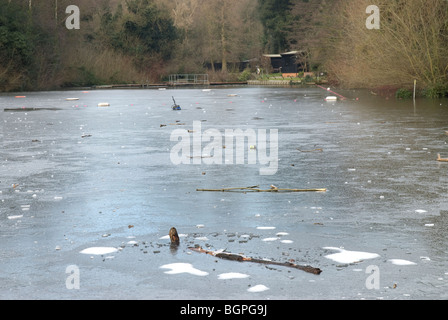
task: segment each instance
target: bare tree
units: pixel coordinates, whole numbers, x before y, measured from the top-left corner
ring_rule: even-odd
[[[378,0],[377,4],[380,10],[381,23],[379,30],[369,30],[365,24],[367,17],[366,8],[371,2],[364,0],[353,0],[343,6],[339,23],[340,31],[337,35],[338,39],[334,48],[332,59],[327,64],[338,80],[349,86],[360,86],[367,87],[383,85],[404,86],[412,84],[415,78],[426,87],[435,87],[448,82],[448,2],[443,0],[398,0],[394,1],[384,0]]]

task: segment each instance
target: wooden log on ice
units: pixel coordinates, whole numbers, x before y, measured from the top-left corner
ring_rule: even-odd
[[[437,161],[444,162],[448,162],[448,158],[441,158],[441,156],[439,153],[438,156]]]
[[[205,253],[213,256],[218,258],[242,262],[251,262],[255,263],[275,265],[280,266],[289,267],[301,270],[310,273],[318,275],[323,271],[321,269],[310,266],[297,265],[291,262],[280,262],[261,259],[252,258],[244,256],[245,255],[223,252],[218,252],[214,251],[206,250],[200,247],[189,247],[188,249],[196,252]]]
[[[210,189],[196,189],[196,191],[220,192],[326,192],[326,188],[304,189],[282,188],[276,188],[278,187],[267,189],[263,189],[251,187],[232,187],[232,188]]]
[[[304,153],[309,152],[323,152],[323,149],[321,148],[317,148],[309,150],[302,150],[298,148],[296,149],[301,152],[306,152]]]

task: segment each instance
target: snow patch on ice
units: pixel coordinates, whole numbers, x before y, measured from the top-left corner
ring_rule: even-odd
[[[113,253],[118,251],[118,249],[113,247],[89,247],[91,248],[87,248],[79,252],[83,254],[97,255],[101,255]]]
[[[339,263],[353,263],[361,261],[361,260],[372,259],[379,257],[380,255],[373,253],[358,251],[351,251],[335,247],[325,247],[322,249],[340,251],[337,253],[335,253],[327,255],[325,257]]]
[[[279,239],[280,238],[274,237],[270,237],[262,239],[262,241],[269,242],[275,241]]]
[[[8,218],[9,220],[13,220],[23,218],[23,215],[11,215],[13,216],[8,216]]]
[[[166,269],[172,269],[168,271],[165,271],[166,274],[173,274],[188,273],[193,275],[202,276],[206,276],[210,273],[194,268],[191,264],[187,263],[174,263],[170,264],[163,265],[159,268]]]
[[[388,261],[395,265],[399,265],[403,266],[408,265],[416,265],[416,263],[406,260],[402,259],[389,259]]]
[[[276,228],[277,227],[269,226],[261,226],[257,227],[257,229],[262,230],[272,230]]]
[[[260,292],[264,291],[269,290],[269,288],[263,285],[259,284],[259,285],[254,286],[248,289],[247,291],[250,292]]]
[[[249,277],[249,275],[241,273],[233,272],[230,272],[228,273],[219,274],[218,276],[218,279],[222,280],[233,279],[241,279]]]

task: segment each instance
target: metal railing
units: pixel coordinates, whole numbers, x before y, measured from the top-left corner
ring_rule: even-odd
[[[173,74],[169,76],[169,84],[174,86],[177,85],[209,85],[209,81],[208,74]]]

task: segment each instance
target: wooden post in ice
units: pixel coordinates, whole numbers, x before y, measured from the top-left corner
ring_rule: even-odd
[[[415,102],[416,94],[416,85],[417,81],[415,78],[414,82],[414,86],[413,97],[414,102]]]
[[[175,246],[179,245],[180,242],[179,237],[177,231],[175,227],[172,227],[169,231],[169,235],[171,243],[171,245],[175,245]]]

